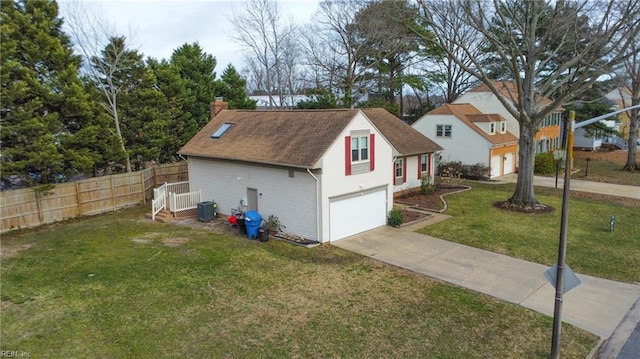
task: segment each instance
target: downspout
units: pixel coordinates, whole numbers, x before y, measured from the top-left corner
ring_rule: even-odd
[[[316,217],[317,222],[316,226],[317,238],[318,242],[322,242],[321,239],[321,203],[320,188],[319,179],[313,174],[309,168],[307,168],[307,173],[309,173],[311,177],[315,179],[316,183],[316,200],[317,204],[316,213]]]

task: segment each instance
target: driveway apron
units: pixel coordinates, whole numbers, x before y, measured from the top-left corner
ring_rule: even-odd
[[[555,290],[547,281],[543,274],[548,267],[538,264],[412,232],[411,228],[399,229],[388,227],[380,227],[332,243],[332,245],[437,279],[492,296],[505,301],[517,304],[547,315],[553,316]],[[577,274],[583,283],[564,295],[562,320],[604,338],[608,338],[632,306],[640,296],[640,286]]]

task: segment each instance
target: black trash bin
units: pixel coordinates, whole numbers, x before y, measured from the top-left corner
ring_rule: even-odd
[[[242,235],[246,235],[247,233],[246,229],[245,218],[241,216],[239,217],[237,217],[237,225],[239,229],[239,233]]]
[[[268,229],[264,227],[260,227],[259,232],[258,238],[260,242],[267,242],[269,238],[268,237]]]

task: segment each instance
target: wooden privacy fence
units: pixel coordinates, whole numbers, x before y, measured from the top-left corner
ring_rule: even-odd
[[[188,170],[186,161],[185,162],[156,166],[137,172],[92,178],[75,182],[59,184],[49,191],[39,192],[34,188],[29,188],[0,192],[0,218],[1,222],[0,233],[15,229],[32,227],[84,215],[92,215],[110,211],[114,211],[129,206],[144,203],[153,197],[153,189],[162,183],[188,180]]]

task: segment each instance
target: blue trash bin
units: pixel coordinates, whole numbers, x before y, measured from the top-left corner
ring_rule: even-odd
[[[257,211],[252,210],[245,213],[245,222],[247,234],[248,238],[251,239],[258,238],[260,226],[261,226],[263,218]]]

